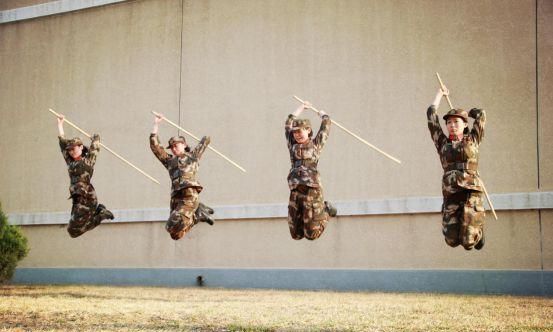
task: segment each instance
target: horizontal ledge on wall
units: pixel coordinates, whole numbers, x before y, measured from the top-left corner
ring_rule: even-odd
[[[183,287],[196,287],[201,276],[202,285],[208,287],[285,289],[308,290],[373,291],[463,293],[482,294],[504,294],[549,296],[553,295],[553,271],[531,270],[413,270],[311,269],[196,268],[17,268],[12,282],[18,284],[84,284]]]
[[[405,198],[398,198],[371,200],[358,200],[335,202],[338,212],[338,216],[355,216],[430,213],[436,213],[441,211],[442,197],[409,197]],[[214,219],[225,220],[283,218],[287,216],[287,204],[251,204],[249,205],[236,205],[214,206],[215,212]],[[528,193],[511,193],[490,195],[496,210],[524,210],[553,209],[553,192],[532,192]],[[66,224],[70,217],[70,212],[39,212],[35,213],[8,213],[8,219],[11,224],[24,225]],[[141,222],[164,221],[169,217],[169,208],[145,208],[138,209],[113,210],[115,217],[114,222]]]
[[[0,24],[24,20],[70,12],[89,8],[107,5],[126,1],[128,0],[58,0],[36,5],[0,11]]]

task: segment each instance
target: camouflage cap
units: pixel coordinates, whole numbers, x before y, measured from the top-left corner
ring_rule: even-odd
[[[167,149],[170,149],[173,144],[180,142],[186,145],[186,142],[184,137],[182,136],[174,136],[169,139]]]
[[[76,137],[69,140],[68,141],[65,149],[68,150],[74,147],[74,146],[78,146],[83,145],[83,144],[80,138],[78,137]]]
[[[450,111],[443,116],[443,119],[447,121],[448,118],[451,117],[458,117],[463,119],[465,121],[463,122],[468,122],[468,114],[465,110],[461,109],[451,109]]]
[[[293,121],[292,127],[292,131],[304,128],[305,129],[311,129],[311,125],[309,119],[297,119]]]

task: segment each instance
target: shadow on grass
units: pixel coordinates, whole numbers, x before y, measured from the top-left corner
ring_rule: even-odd
[[[148,297],[144,296],[140,297],[136,296],[124,296],[108,295],[92,294],[84,292],[75,292],[71,291],[57,292],[52,292],[49,290],[45,292],[41,293],[40,290],[44,290],[47,288],[23,287],[18,287],[13,291],[5,291],[4,287],[0,287],[0,297],[4,296],[26,298],[40,298],[44,297],[53,298],[67,298],[82,299],[84,298],[106,300],[140,300],[155,301],[171,303],[187,303],[194,302],[194,300],[190,299],[183,300],[162,298],[163,297]],[[19,291],[29,290],[33,291],[32,293]]]

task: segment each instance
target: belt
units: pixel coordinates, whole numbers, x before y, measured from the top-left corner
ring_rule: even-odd
[[[172,178],[171,179],[172,182],[175,181],[179,180],[179,183],[181,180],[190,181],[195,181],[195,176],[191,174],[184,174],[186,175],[179,174],[179,175]]]
[[[465,163],[454,163],[448,164],[446,168],[445,167],[445,171],[460,170],[470,170],[477,171],[478,169],[478,164],[473,162],[469,162]]]
[[[293,168],[295,168],[301,166],[313,167],[317,167],[317,162],[315,162],[308,160],[297,160],[292,162]]]

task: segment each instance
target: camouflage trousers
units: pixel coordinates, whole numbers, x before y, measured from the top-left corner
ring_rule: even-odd
[[[71,216],[67,230],[69,234],[73,239],[97,227],[101,222],[103,220],[113,216],[103,205],[99,205],[98,202],[95,191],[93,189],[78,195],[72,195],[72,199],[73,203],[71,212]]]
[[[290,192],[290,196],[288,210],[288,222],[291,235],[293,239],[298,240],[305,238],[309,240],[315,240],[321,236],[329,219],[329,216],[326,210],[322,192],[322,189],[303,186],[299,186]]]
[[[199,205],[199,194],[196,188],[190,187],[178,191],[178,192],[171,197],[170,210],[171,208],[170,216],[165,227],[173,240],[179,240],[191,229],[193,225],[197,223],[195,213]]]
[[[482,193],[477,191],[466,190],[444,198],[444,202],[442,206],[442,214],[443,218],[442,225],[442,230],[447,244],[452,247],[457,247],[460,243],[466,250],[470,250],[483,238],[483,231],[485,214],[485,210],[483,206]]]

